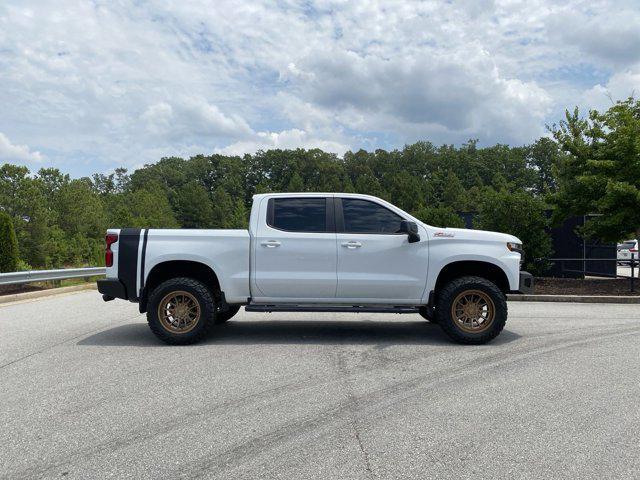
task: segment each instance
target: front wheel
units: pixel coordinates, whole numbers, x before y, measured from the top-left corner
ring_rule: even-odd
[[[202,283],[194,279],[181,277],[165,281],[153,290],[150,295],[147,313],[147,319],[151,330],[157,337],[166,343],[177,345],[195,343],[205,335],[214,323],[215,309],[213,296],[208,288]]]
[[[456,342],[466,344],[483,344],[495,338],[504,328],[507,318],[507,306],[505,294],[492,282],[484,278],[472,276],[465,276],[453,280],[444,286],[442,290],[438,292],[435,313],[435,318],[446,334]]]

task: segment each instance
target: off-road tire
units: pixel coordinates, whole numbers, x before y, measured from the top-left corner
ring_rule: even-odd
[[[495,338],[504,328],[507,318],[507,304],[505,294],[492,282],[484,278],[473,276],[464,276],[453,280],[448,283],[437,294],[435,317],[437,322],[448,336],[456,342],[464,344],[484,344]],[[475,333],[471,333],[462,329],[452,314],[452,304],[459,295],[466,291],[480,291],[487,295],[493,303],[495,313],[492,321],[485,330]]]
[[[202,339],[208,333],[215,322],[215,306],[213,294],[202,282],[191,278],[183,277],[166,280],[152,291],[149,297],[147,313],[147,318],[150,329],[163,342],[173,345],[181,345],[192,344]],[[185,291],[193,296],[198,303],[200,315],[199,319],[191,330],[185,333],[172,332],[164,327],[159,317],[158,308],[161,301],[170,293]]]
[[[237,314],[241,307],[238,305],[229,305],[227,311],[218,311],[215,317],[215,324],[221,324],[226,322],[230,319]]]
[[[435,317],[435,311],[433,308],[424,306],[419,308],[419,314],[426,320],[431,323],[436,324],[437,324],[437,321]]]

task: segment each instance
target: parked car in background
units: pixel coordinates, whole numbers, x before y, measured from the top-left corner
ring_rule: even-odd
[[[629,264],[631,260],[631,255],[634,254],[634,259],[637,260],[638,258],[638,239],[634,240],[628,240],[621,243],[617,245],[617,258],[618,264]]]

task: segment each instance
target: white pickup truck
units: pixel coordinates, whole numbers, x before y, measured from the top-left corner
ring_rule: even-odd
[[[140,312],[146,312],[151,331],[163,341],[173,344],[189,344],[201,339],[213,325],[226,322],[244,305],[248,312],[359,312],[414,313],[438,324],[455,342],[481,344],[495,338],[504,327],[507,317],[506,293],[514,291],[529,293],[534,285],[532,275],[519,271],[523,254],[520,239],[506,234],[474,230],[431,227],[382,199],[366,195],[330,193],[255,194],[248,230],[139,229],[135,228],[109,229],[106,236],[106,278],[97,282],[105,301],[120,298],[139,303]]]

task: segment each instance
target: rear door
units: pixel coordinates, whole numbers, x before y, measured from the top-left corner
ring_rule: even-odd
[[[398,233],[403,217],[374,201],[356,198],[336,198],[336,239],[338,255],[338,281],[336,297],[341,301],[352,299],[370,300],[374,303],[413,303],[421,300],[426,282],[428,261],[426,243],[426,232],[421,231],[422,241],[409,244],[407,235]]]
[[[275,197],[268,199],[266,218],[260,221],[257,230],[255,252],[255,283],[262,297],[297,300],[330,299],[335,297],[337,280],[336,267],[337,260],[333,197],[317,196]]]

